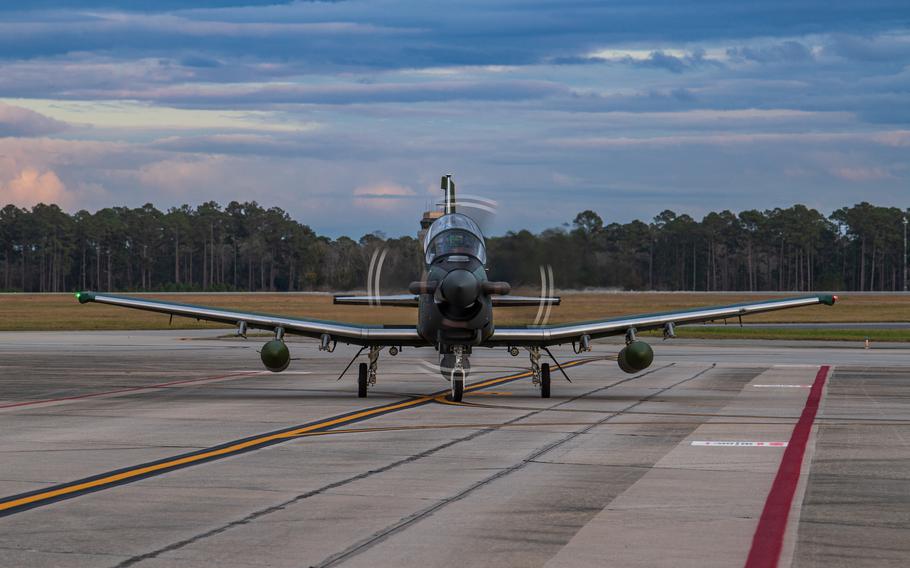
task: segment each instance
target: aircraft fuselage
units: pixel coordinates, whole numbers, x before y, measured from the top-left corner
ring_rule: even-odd
[[[439,282],[433,293],[420,294],[417,328],[421,336],[429,342],[436,345],[441,353],[450,352],[453,345],[478,346],[494,333],[492,299],[484,290],[484,285],[487,281],[485,267],[477,258],[458,255],[452,255],[427,266],[427,282]]]

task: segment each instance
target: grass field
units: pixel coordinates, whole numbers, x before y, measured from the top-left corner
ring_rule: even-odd
[[[168,316],[95,304],[80,305],[71,294],[1,294],[0,299],[0,331],[74,330],[197,329],[225,327],[177,317],[170,326]],[[385,308],[333,305],[331,296],[320,294],[257,293],[253,294],[144,294],[140,296],[183,303],[231,308],[248,311],[371,324],[383,323],[414,324],[415,310],[407,308]],[[664,311],[782,297],[776,294],[644,293],[579,293],[563,293],[563,304],[552,309],[551,323],[607,318],[631,314]],[[835,307],[815,306],[748,317],[746,321],[753,323],[814,322],[910,322],[910,295],[888,294],[843,294]],[[910,333],[902,330],[869,330],[743,329],[732,325],[727,328],[687,327],[680,330],[683,337],[720,337],[802,339],[830,339],[861,340],[866,337],[881,341],[910,341]],[[526,324],[533,322],[537,308],[497,309],[496,322],[500,325]]]
[[[704,326],[693,325],[677,328],[677,336],[681,338],[704,339],[780,340],[848,341],[862,342],[867,339],[874,343],[881,342],[910,342],[910,330],[893,329],[859,328],[840,329],[768,328],[742,328],[732,325],[726,327]],[[662,338],[662,333],[658,331],[640,334],[641,337]]]

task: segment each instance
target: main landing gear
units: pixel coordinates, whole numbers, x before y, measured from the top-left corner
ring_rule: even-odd
[[[549,363],[540,364],[540,350],[537,346],[529,348],[532,377],[532,383],[536,386],[540,388],[540,394],[541,398],[550,398],[551,394],[551,376]]]
[[[360,363],[358,370],[358,397],[365,398],[369,387],[375,386],[377,379],[378,361],[379,353],[382,348],[377,346],[371,346],[368,355],[369,363]]]
[[[540,394],[542,398],[550,398],[551,385],[550,364],[545,362],[541,367],[541,371],[540,386],[541,389]]]

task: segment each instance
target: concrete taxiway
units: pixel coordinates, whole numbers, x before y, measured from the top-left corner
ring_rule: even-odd
[[[657,358],[650,370],[626,376],[612,360],[617,344],[598,344],[591,358],[557,350],[573,382],[553,373],[553,398],[541,399],[527,375],[527,357],[479,349],[472,358],[473,386],[459,406],[444,399],[445,382],[431,369],[432,351],[407,349],[397,357],[381,356],[379,383],[366,399],[357,399],[353,372],[340,382],[335,378],[355,351],[340,346],[334,354],[319,353],[314,342],[289,340],[294,360],[286,373],[262,372],[256,351],[262,340],[216,340],[218,332],[0,333],[0,566],[496,566],[906,566],[910,551],[910,347],[823,343],[656,341]]]

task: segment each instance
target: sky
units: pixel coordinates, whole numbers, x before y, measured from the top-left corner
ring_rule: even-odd
[[[279,2],[275,0],[32,0],[0,4],[0,205],[54,202],[69,211],[151,203],[162,209],[208,201],[254,200],[286,211],[321,234],[358,236],[378,230],[390,236],[415,234],[420,213],[439,197],[439,176],[453,173],[460,193],[497,202],[497,213],[484,230],[493,234],[525,228],[537,232],[569,222],[582,210],[594,209],[608,222],[646,221],[667,208],[699,218],[711,210],[768,209],[802,203],[826,213],[862,201],[908,208],[910,197],[910,4],[905,1],[817,1],[535,0]]]

